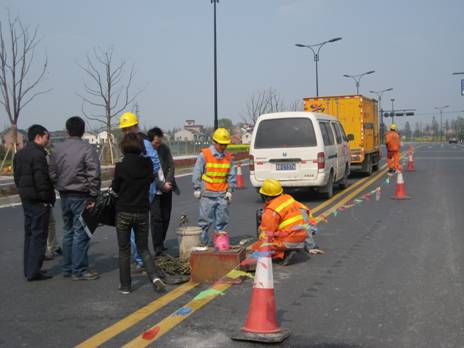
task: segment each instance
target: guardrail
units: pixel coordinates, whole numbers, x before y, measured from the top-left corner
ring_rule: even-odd
[[[176,170],[184,169],[189,168],[193,168],[197,157],[197,155],[187,155],[185,156],[176,156],[174,159]],[[2,183],[0,181],[0,196],[5,196],[17,194],[15,183],[11,181],[12,182]],[[243,151],[243,147],[236,147],[234,148],[231,144],[231,151],[230,151],[233,155],[235,160],[243,160],[248,158],[248,151]],[[101,171],[101,177],[102,181],[109,180],[113,177],[114,171],[114,166],[102,166]]]

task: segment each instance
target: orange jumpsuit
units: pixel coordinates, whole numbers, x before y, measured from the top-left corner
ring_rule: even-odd
[[[265,243],[269,243],[270,250],[274,252],[273,258],[279,259],[283,259],[286,250],[293,249],[303,249],[310,228],[308,218],[310,214],[309,208],[297,201],[291,196],[287,194],[283,194],[266,203],[259,228],[260,233],[259,240],[251,246],[252,250],[256,251],[260,249]]]
[[[399,153],[401,145],[401,141],[400,136],[396,131],[390,131],[385,134],[385,141],[387,148],[388,169],[392,169],[399,170]]]

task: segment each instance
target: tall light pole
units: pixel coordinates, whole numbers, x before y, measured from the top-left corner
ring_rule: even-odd
[[[360,74],[354,75],[346,75],[348,74],[343,75],[343,77],[350,78],[354,80],[356,84],[356,90],[357,90],[356,94],[359,95],[359,93],[360,81],[363,76],[375,73],[375,70],[371,70]]]
[[[318,83],[318,70],[319,52],[322,47],[326,44],[328,43],[332,43],[338,41],[342,39],[342,37],[338,37],[323,42],[321,43],[309,45],[299,44],[295,44],[295,46],[305,48],[310,48],[313,53],[313,55],[315,63],[316,71],[316,96],[319,96]]]
[[[390,99],[392,107],[391,115],[392,121],[391,123],[393,124],[394,122],[394,104],[395,98],[392,98]]]
[[[216,24],[216,4],[220,1],[218,0],[211,0],[211,4],[212,2],[214,6],[214,129],[218,129],[218,110],[217,91],[217,45]]]
[[[377,96],[378,102],[378,108],[380,124],[381,129],[380,130],[381,143],[385,142],[384,141],[384,129],[383,114],[381,105],[381,101],[383,94],[383,93],[394,90],[392,89],[394,88],[389,88],[378,91],[374,91],[372,90],[368,92],[374,94]]]
[[[443,115],[443,110],[449,107],[449,105],[444,105],[446,106],[436,107],[434,108],[437,110],[439,110],[440,114],[440,142],[443,142],[443,120],[442,113]]]

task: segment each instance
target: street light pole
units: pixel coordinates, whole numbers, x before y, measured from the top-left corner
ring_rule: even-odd
[[[212,1],[210,2],[214,4],[214,129],[218,129],[218,113],[217,82],[217,44],[216,23],[216,4],[220,1],[218,0],[210,0]]]
[[[360,74],[354,75],[346,75],[348,74],[343,75],[343,77],[350,78],[354,80],[356,85],[356,91],[357,89],[356,95],[360,95],[359,94],[360,81],[363,76],[375,73],[375,70],[371,70]]]
[[[383,93],[394,90],[392,89],[394,88],[389,88],[378,91],[374,91],[372,90],[368,92],[377,95],[378,101],[378,109],[380,124],[381,129],[380,130],[381,143],[385,142],[384,141],[384,131],[385,127],[383,119],[383,115],[382,111],[381,102],[383,94]]]
[[[391,98],[390,100],[392,105],[392,110],[391,112],[392,122],[391,122],[393,125],[394,121],[394,104],[395,98]]]
[[[294,45],[298,47],[309,48],[313,52],[314,62],[315,60],[316,78],[316,96],[319,96],[318,83],[318,68],[319,54],[320,50],[324,45],[328,43],[332,43],[338,41],[342,39],[341,37],[337,37],[323,42],[321,43],[310,45],[296,44]]]
[[[449,107],[449,105],[444,105],[446,106],[436,107],[434,108],[437,110],[439,110],[440,114],[440,142],[443,142],[443,119],[442,114],[443,116],[443,110]]]

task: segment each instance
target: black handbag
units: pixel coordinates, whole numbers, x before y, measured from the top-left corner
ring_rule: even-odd
[[[115,226],[116,214],[116,206],[117,194],[110,189],[105,191],[101,191],[97,197],[95,207],[91,211],[92,215],[96,216],[98,223],[111,226]]]

